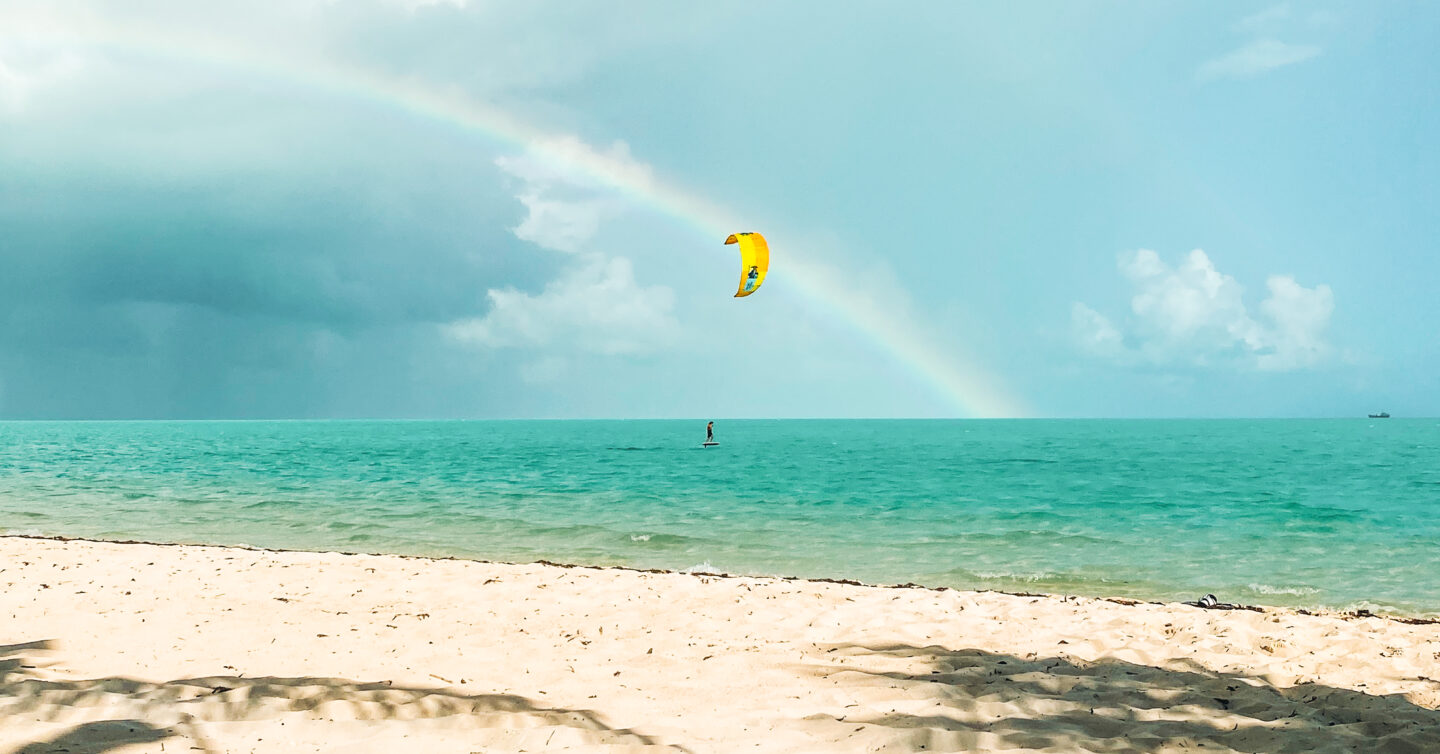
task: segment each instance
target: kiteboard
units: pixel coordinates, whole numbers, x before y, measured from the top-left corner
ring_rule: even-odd
[[[709,441],[702,443],[702,447],[707,447],[718,446],[719,442]]]

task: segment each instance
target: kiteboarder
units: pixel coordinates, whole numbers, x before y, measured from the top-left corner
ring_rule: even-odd
[[[713,421],[707,422],[706,435],[706,442],[709,443],[713,442]]]

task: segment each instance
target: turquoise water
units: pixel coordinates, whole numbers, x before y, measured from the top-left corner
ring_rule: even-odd
[[[717,423],[718,448],[701,449],[704,421],[0,423],[0,532],[86,537],[620,565],[1156,599],[1192,599],[1208,591],[1235,602],[1440,615],[1440,420],[1087,421],[726,421]]]

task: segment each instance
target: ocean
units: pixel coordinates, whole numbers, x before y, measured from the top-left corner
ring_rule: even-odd
[[[1331,420],[717,420],[717,448],[702,449],[705,421],[514,421],[0,422],[0,533],[454,557],[859,580],[863,582],[1174,600],[1214,593],[1221,601],[1440,616],[1440,419]]]

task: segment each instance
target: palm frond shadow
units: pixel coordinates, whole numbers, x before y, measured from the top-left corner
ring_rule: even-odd
[[[885,684],[905,691],[908,698],[930,702],[925,711],[834,716],[837,725],[876,726],[889,729],[909,747],[931,750],[980,749],[1037,749],[1097,752],[1162,752],[1187,747],[1217,746],[1239,752],[1377,751],[1394,753],[1440,751],[1440,710],[1418,704],[1400,694],[1376,695],[1314,683],[1279,688],[1256,676],[1212,671],[1191,662],[1162,668],[1109,659],[1093,662],[1063,657],[1026,658],[983,651],[900,645],[869,647],[846,643],[831,648],[832,664],[811,666],[809,670],[845,683]],[[1427,702],[1440,707],[1440,684],[1434,684]]]
[[[33,742],[15,750],[12,754],[101,754],[127,747],[164,741],[183,734],[173,728],[155,726],[140,720],[107,720],[78,725],[51,739]],[[198,747],[209,754],[212,750],[208,747]]]
[[[595,711],[547,706],[517,694],[465,694],[449,689],[398,686],[388,682],[358,682],[341,678],[212,676],[151,682],[122,677],[53,680],[37,676],[53,643],[41,641],[0,646],[0,717],[52,723],[66,719],[77,709],[104,706],[123,718],[90,723],[66,731],[60,737],[21,748],[16,754],[57,751],[96,753],[175,736],[188,736],[208,750],[200,733],[204,723],[264,720],[299,711],[328,719],[376,721],[430,719],[462,715],[474,718],[477,724],[499,729],[563,729],[578,733],[590,742],[683,751],[683,747],[668,745],[632,729],[610,727]]]

